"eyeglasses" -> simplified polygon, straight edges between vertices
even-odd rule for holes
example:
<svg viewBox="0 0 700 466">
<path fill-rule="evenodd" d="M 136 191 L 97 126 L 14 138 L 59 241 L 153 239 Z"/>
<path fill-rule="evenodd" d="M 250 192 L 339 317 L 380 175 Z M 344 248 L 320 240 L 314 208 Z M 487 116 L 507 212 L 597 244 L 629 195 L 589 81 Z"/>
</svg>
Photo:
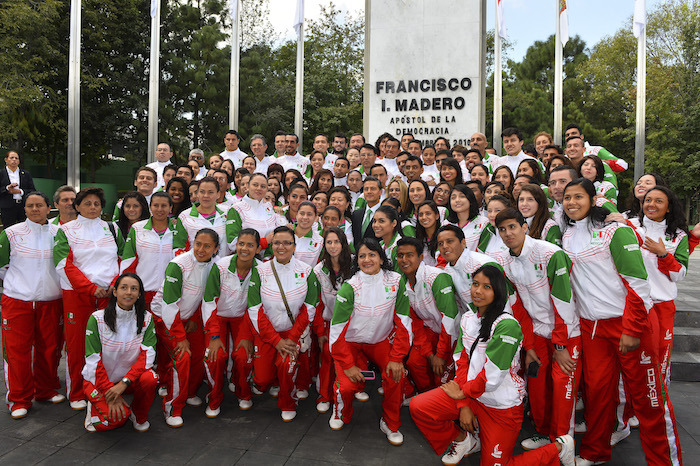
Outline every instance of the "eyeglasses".
<svg viewBox="0 0 700 466">
<path fill-rule="evenodd" d="M 281 247 L 279 246 L 289 247 L 293 245 L 295 243 L 292 241 L 273 241 L 272 244 L 273 247 Z"/>
</svg>

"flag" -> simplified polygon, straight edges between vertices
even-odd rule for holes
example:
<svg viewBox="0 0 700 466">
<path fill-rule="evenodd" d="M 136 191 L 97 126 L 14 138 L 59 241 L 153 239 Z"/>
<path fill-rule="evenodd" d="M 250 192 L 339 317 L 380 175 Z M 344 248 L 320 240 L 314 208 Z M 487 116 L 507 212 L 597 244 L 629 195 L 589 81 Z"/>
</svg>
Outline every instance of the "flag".
<svg viewBox="0 0 700 466">
<path fill-rule="evenodd" d="M 635 37 L 639 38 L 646 25 L 646 9 L 645 0 L 635 0 L 635 5 L 633 23 L 633 32 Z"/>
<path fill-rule="evenodd" d="M 159 0 L 151 0 L 150 10 L 150 14 L 152 18 L 156 16 L 158 8 Z"/>
<path fill-rule="evenodd" d="M 297 0 L 295 16 L 294 28 L 296 32 L 299 38 L 301 27 L 304 21 L 304 0 Z"/>
<path fill-rule="evenodd" d="M 506 38 L 506 28 L 504 15 L 503 4 L 503 0 L 497 0 L 497 5 L 498 27 L 498 33 L 501 38 Z"/>
<path fill-rule="evenodd" d="M 229 12 L 230 16 L 234 22 L 237 20 L 238 8 L 238 0 L 229 0 Z"/>
<path fill-rule="evenodd" d="M 559 18 L 560 34 L 560 38 L 562 45 L 562 47 L 565 46 L 569 39 L 569 35 L 568 11 L 566 0 L 560 0 Z"/>
</svg>

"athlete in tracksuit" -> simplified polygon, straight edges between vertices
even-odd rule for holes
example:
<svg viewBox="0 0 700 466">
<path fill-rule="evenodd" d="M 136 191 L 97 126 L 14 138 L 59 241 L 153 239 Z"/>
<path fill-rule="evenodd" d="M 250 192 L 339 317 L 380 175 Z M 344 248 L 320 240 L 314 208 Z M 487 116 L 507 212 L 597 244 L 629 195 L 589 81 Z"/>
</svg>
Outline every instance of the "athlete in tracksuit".
<svg viewBox="0 0 700 466">
<path fill-rule="evenodd" d="M 107 304 L 109 297 L 96 298 L 95 294 L 98 286 L 107 291 L 119 274 L 119 253 L 124 245 L 120 236 L 113 234 L 107 222 L 100 219 L 99 212 L 95 218 L 88 218 L 80 214 L 77 219 L 61 226 L 56 235 L 54 250 L 54 261 L 61 283 L 63 297 L 64 323 L 66 346 L 66 383 L 69 400 L 75 409 L 82 409 L 86 406 L 84 400 L 82 371 L 85 361 L 85 331 L 88 318 L 97 309 L 103 309 Z M 81 200 L 85 202 L 96 195 L 88 194 Z"/>
<path fill-rule="evenodd" d="M 242 342 L 253 342 L 253 334 L 248 313 L 248 293 L 254 268 L 256 267 L 255 260 L 250 264 L 246 274 L 242 275 L 238 265 L 239 255 L 232 255 L 218 260 L 211 269 L 206 285 L 202 307 L 202 314 L 208 343 L 212 337 L 220 337 L 225 347 L 220 358 L 217 354 L 216 361 L 211 361 L 211 355 L 206 362 L 206 375 L 212 390 L 208 402 L 210 411 L 217 411 L 224 398 L 223 387 L 227 372 L 231 372 L 228 379 L 235 387 L 235 393 L 239 400 L 239 408 L 246 410 L 252 406 L 252 393 L 249 381 L 253 365 L 253 354 L 248 352 Z"/>
<path fill-rule="evenodd" d="M 165 346 L 168 352 L 173 371 L 167 389 L 167 394 L 163 400 L 163 409 L 168 423 L 174 428 L 182 425 L 182 410 L 186 403 L 187 399 L 195 397 L 204 376 L 204 358 L 205 346 L 201 307 L 207 278 L 212 267 L 211 255 L 195 256 L 195 250 L 191 250 L 174 258 L 166 267 L 165 278 L 152 303 L 151 309 L 155 317 L 155 327 L 158 338 Z M 189 341 L 190 355 L 185 351 L 177 351 L 177 344 L 185 340 Z"/>
<path fill-rule="evenodd" d="M 293 257 L 294 232 L 286 227 L 277 227 L 285 230 L 274 234 L 272 244 L 274 258 L 253 269 L 248 294 L 248 313 L 256 333 L 255 338 L 256 353 L 254 363 L 254 383 L 258 389 L 264 391 L 270 388 L 277 378 L 280 388 L 277 405 L 282 410 L 282 417 L 285 422 L 293 420 L 296 415 L 297 396 L 295 384 L 300 362 L 298 356 L 309 348 L 300 348 L 301 338 L 306 332 L 305 338 L 310 338 L 309 325 L 313 320 L 319 295 L 318 282 L 311 266 Z M 280 289 L 272 269 L 274 265 L 293 318 L 288 315 Z M 292 343 L 296 345 L 296 354 L 284 353 L 279 348 Z"/>
<path fill-rule="evenodd" d="M 585 418 L 588 429 L 581 442 L 580 457 L 590 462 L 609 461 L 611 457 L 611 438 L 618 387 L 618 377 L 621 370 L 626 389 L 640 423 L 640 435 L 647 462 L 653 465 L 682 464 L 681 451 L 671 402 L 660 374 L 657 346 L 652 337 L 648 311 L 652 307 L 649 282 L 637 239 L 632 228 L 617 223 L 607 224 L 591 221 L 592 201 L 596 192 L 589 180 L 576 180 L 567 186 L 564 193 L 564 209 L 569 220 L 563 236 L 563 248 L 573 262 L 571 282 L 580 316 L 583 360 L 584 394 L 586 402 Z"/>
<path fill-rule="evenodd" d="M 216 205 L 214 213 L 207 217 L 200 213 L 197 206 L 193 207 L 182 212 L 178 217 L 174 233 L 173 244 L 174 254 L 178 255 L 190 250 L 192 247 L 196 233 L 203 228 L 210 228 L 217 232 L 219 236 L 219 251 L 217 257 L 223 257 L 229 255 L 229 247 L 227 243 L 226 227 L 226 212 Z"/>
<path fill-rule="evenodd" d="M 91 315 L 88 321 L 85 340 L 86 350 L 86 361 L 82 373 L 84 380 L 84 392 L 89 402 L 85 422 L 86 429 L 93 431 L 103 431 L 120 427 L 130 418 L 136 430 L 143 431 L 148 429 L 148 412 L 153 402 L 158 379 L 152 368 L 155 358 L 156 337 L 152 315 L 144 310 L 144 321 L 142 327 L 138 328 L 135 309 L 124 310 L 115 303 L 116 318 L 113 331 L 105 321 L 105 310 L 98 310 Z M 105 394 L 118 384 L 126 385 L 124 393 L 133 393 L 134 397 L 130 405 L 124 407 L 126 414 L 121 420 L 110 418 L 109 407 Z"/>
<path fill-rule="evenodd" d="M 538 376 L 528 378 L 527 385 L 533 421 L 538 435 L 523 442 L 523 448 L 532 449 L 547 443 L 562 435 L 573 434 L 573 417 L 580 372 L 581 343 L 579 318 L 573 300 L 570 279 L 571 260 L 560 248 L 549 242 L 532 238 L 528 234 L 525 220 L 520 213 L 511 208 L 501 212 L 496 218 L 497 225 L 505 242 L 510 248 L 509 252 L 495 256 L 517 293 L 517 299 L 513 307 L 513 313 L 520 323 L 524 334 L 523 347 L 541 365 Z"/>
<path fill-rule="evenodd" d="M 361 381 L 352 381 L 345 371 L 358 368 L 364 361 L 369 360 L 376 364 L 381 372 L 384 394 L 380 427 L 392 443 L 401 444 L 404 438 L 398 431 L 401 425 L 400 414 L 404 370 L 402 363 L 410 348 L 412 341 L 410 307 L 405 287 L 400 274 L 380 268 L 373 275 L 362 271 L 363 254 L 369 249 L 366 243 L 372 243 L 373 251 L 378 254 L 382 247 L 374 240 L 366 240 L 359 244 L 358 253 L 361 270 L 343 284 L 338 292 L 330 330 L 329 345 L 336 367 L 335 403 L 333 413 L 329 423 L 333 429 L 339 429 L 351 421 L 353 410 L 352 404 L 355 392 L 362 391 Z M 400 365 L 400 375 L 386 369 L 391 362 Z"/>
<path fill-rule="evenodd" d="M 32 405 L 32 399 L 59 401 L 66 399 L 55 390 L 61 387 L 57 373 L 61 350 L 63 313 L 60 282 L 53 263 L 53 245 L 58 226 L 48 223 L 40 224 L 28 219 L 3 230 L 0 234 L 0 277 L 3 281 L 2 317 L 3 354 L 5 365 L 4 375 L 7 389 L 6 402 L 14 417 L 23 417 Z"/>
<path fill-rule="evenodd" d="M 289 223 L 284 217 L 276 213 L 272 205 L 264 200 L 264 191 L 261 195 L 256 188 L 257 181 L 262 182 L 265 178 L 265 192 L 267 189 L 267 180 L 262 174 L 257 174 L 253 176 L 249 182 L 249 191 L 240 201 L 233 204 L 226 214 L 226 237 L 231 251 L 235 250 L 236 241 L 241 230 L 248 228 L 255 229 L 260 234 L 262 250 L 267 249 L 268 243 L 266 238 L 276 227 L 286 225 Z M 255 199 L 250 196 L 263 196 L 259 199 Z M 253 180 L 253 189 L 250 187 Z"/>
</svg>

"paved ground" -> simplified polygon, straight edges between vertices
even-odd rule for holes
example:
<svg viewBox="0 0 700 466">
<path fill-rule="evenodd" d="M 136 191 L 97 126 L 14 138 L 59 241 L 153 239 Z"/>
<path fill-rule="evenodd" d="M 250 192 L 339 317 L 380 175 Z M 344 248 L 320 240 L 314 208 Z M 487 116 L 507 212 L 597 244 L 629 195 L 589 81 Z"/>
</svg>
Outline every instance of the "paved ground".
<svg viewBox="0 0 700 466">
<path fill-rule="evenodd" d="M 66 403 L 59 405 L 36 403 L 25 420 L 13 421 L 7 413 L 0 414 L 0 464 L 48 464 L 53 465 L 90 463 L 104 465 L 147 464 L 284 465 L 320 465 L 335 464 L 380 465 L 436 465 L 441 464 L 411 420 L 407 407 L 402 410 L 404 446 L 392 447 L 378 428 L 382 397 L 376 393 L 377 384 L 367 387 L 372 399 L 365 403 L 355 402 L 355 416 L 351 425 L 338 432 L 331 431 L 327 425 L 328 415 L 316 414 L 313 392 L 308 400 L 301 402 L 297 419 L 291 423 L 282 422 L 274 400 L 267 395 L 256 398 L 254 408 L 246 413 L 238 411 L 236 399 L 228 392 L 219 419 L 206 419 L 203 408 L 186 408 L 184 414 L 185 426 L 176 430 L 166 427 L 157 402 L 151 409 L 151 430 L 139 435 L 128 425 L 108 433 L 87 434 L 83 427 L 84 413 L 74 413 Z M 672 382 L 670 391 L 676 414 L 685 464 L 694 464 L 700 457 L 700 383 Z M 612 465 L 638 465 L 645 464 L 637 430 L 631 436 L 613 449 Z M 680 298 L 696 304 L 700 296 L 700 255 L 691 258 L 691 272 L 681 288 Z M 478 465 L 478 456 L 461 461 L 463 465 Z M 522 437 L 533 433 L 529 422 L 525 421 Z"/>
</svg>

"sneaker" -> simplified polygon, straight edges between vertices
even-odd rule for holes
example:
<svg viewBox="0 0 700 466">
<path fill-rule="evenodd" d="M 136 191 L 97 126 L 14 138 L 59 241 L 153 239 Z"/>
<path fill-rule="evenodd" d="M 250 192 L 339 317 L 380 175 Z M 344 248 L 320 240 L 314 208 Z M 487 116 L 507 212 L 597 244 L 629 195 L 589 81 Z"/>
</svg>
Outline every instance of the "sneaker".
<svg viewBox="0 0 700 466">
<path fill-rule="evenodd" d="M 316 408 L 319 413 L 325 413 L 329 411 L 330 407 L 330 403 L 328 402 L 319 402 L 318 404 L 317 402 Z"/>
<path fill-rule="evenodd" d="M 466 437 L 462 442 L 453 441 L 442 458 L 442 463 L 447 466 L 457 465 L 464 457 L 474 453 L 472 450 L 477 442 L 471 434 L 467 433 Z"/>
<path fill-rule="evenodd" d="M 150 425 L 149 421 L 145 421 L 144 423 L 139 424 L 136 419 L 135 415 L 132 412 L 129 417 L 135 430 L 139 432 L 145 432 L 149 430 L 150 426 Z"/>
<path fill-rule="evenodd" d="M 220 407 L 219 407 L 215 409 L 211 409 L 208 405 L 207 408 L 205 410 L 205 415 L 209 418 L 217 418 L 220 413 Z"/>
<path fill-rule="evenodd" d="M 178 428 L 182 426 L 183 424 L 183 420 L 181 416 L 170 416 L 166 414 L 165 417 L 166 424 L 170 427 L 174 428 Z"/>
<path fill-rule="evenodd" d="M 278 386 L 274 386 L 269 389 L 269 394 L 273 397 L 278 397 L 279 395 L 280 387 Z"/>
<path fill-rule="evenodd" d="M 70 403 L 70 407 L 74 410 L 79 411 L 87 408 L 87 401 L 85 400 L 79 400 L 77 401 L 71 401 Z"/>
<path fill-rule="evenodd" d="M 587 432 L 587 426 L 585 420 L 575 424 L 574 428 L 574 432 L 577 433 L 583 433 Z"/>
<path fill-rule="evenodd" d="M 252 385 L 251 390 L 253 394 L 259 396 L 264 394 L 265 393 L 260 390 L 254 385 Z"/>
<path fill-rule="evenodd" d="M 378 393 L 383 396 L 384 394 L 384 390 L 382 386 L 380 386 L 377 390 Z"/>
<path fill-rule="evenodd" d="M 408 407 L 410 404 L 410 400 L 411 402 L 412 397 L 407 397 L 406 399 L 405 397 L 402 403 L 403 408 L 404 407 Z"/>
<path fill-rule="evenodd" d="M 585 407 L 582 397 L 578 397 L 576 401 L 575 410 L 578 411 L 583 411 Z"/>
<path fill-rule="evenodd" d="M 290 422 L 296 418 L 297 412 L 295 411 L 281 411 L 281 416 L 284 422 Z"/>
<path fill-rule="evenodd" d="M 250 410 L 252 408 L 253 404 L 252 400 L 239 400 L 239 409 L 240 409 L 244 411 Z"/>
<path fill-rule="evenodd" d="M 28 413 L 28 409 L 24 408 L 17 408 L 19 409 L 12 410 L 11 413 L 11 417 L 14 419 L 20 419 L 26 417 Z"/>
<path fill-rule="evenodd" d="M 638 428 L 639 426 L 639 421 L 637 417 L 635 416 L 633 416 L 629 418 L 628 423 L 629 427 L 634 428 Z"/>
<path fill-rule="evenodd" d="M 617 431 L 613 432 L 611 436 L 610 445 L 614 446 L 631 435 L 631 430 L 629 425 L 627 425 L 624 429 Z"/>
<path fill-rule="evenodd" d="M 186 400 L 186 404 L 194 407 L 201 406 L 203 403 L 202 399 L 197 396 L 192 397 Z"/>
<path fill-rule="evenodd" d="M 521 442 L 521 446 L 525 451 L 533 450 L 551 443 L 551 441 L 549 437 L 537 434 L 536 434 L 531 437 L 525 439 Z"/>
<path fill-rule="evenodd" d="M 355 399 L 362 402 L 368 401 L 370 398 L 368 394 L 366 392 L 362 391 L 363 392 L 356 392 L 354 395 Z"/>
<path fill-rule="evenodd" d="M 235 393 L 235 391 L 236 387 L 234 383 L 230 382 L 229 381 L 228 388 L 231 393 Z"/>
<path fill-rule="evenodd" d="M 61 403 L 65 401 L 66 399 L 66 397 L 65 396 L 61 394 L 57 394 L 47 400 L 49 402 L 55 404 Z"/>
<path fill-rule="evenodd" d="M 382 417 L 380 420 L 380 430 L 385 433 L 389 442 L 393 445 L 397 446 L 402 445 L 404 439 L 403 435 L 398 431 L 391 431 L 385 422 Z"/>
<path fill-rule="evenodd" d="M 573 437 L 567 434 L 556 438 L 556 441 L 561 444 L 562 449 L 559 453 L 560 462 L 564 466 L 575 466 L 575 445 Z"/>
<path fill-rule="evenodd" d="M 166 386 L 162 386 L 158 388 L 158 396 L 162 397 L 166 397 L 167 395 L 167 388 Z"/>
<path fill-rule="evenodd" d="M 335 405 L 334 406 L 332 415 L 329 420 L 329 425 L 331 429 L 335 431 L 340 430 L 343 428 L 345 423 L 343 421 L 338 415 L 337 417 L 337 413 Z"/>
<path fill-rule="evenodd" d="M 87 431 L 91 433 L 95 433 L 96 432 L 96 428 L 91 424 L 88 424 L 84 426 L 86 430 Z"/>
<path fill-rule="evenodd" d="M 297 397 L 299 400 L 303 400 L 308 398 L 309 394 L 308 390 L 297 390 Z"/>
<path fill-rule="evenodd" d="M 600 465 L 605 463 L 606 462 L 602 461 L 597 462 L 580 457 L 582 456 L 577 455 L 575 458 L 575 466 L 589 466 Z"/>
</svg>

